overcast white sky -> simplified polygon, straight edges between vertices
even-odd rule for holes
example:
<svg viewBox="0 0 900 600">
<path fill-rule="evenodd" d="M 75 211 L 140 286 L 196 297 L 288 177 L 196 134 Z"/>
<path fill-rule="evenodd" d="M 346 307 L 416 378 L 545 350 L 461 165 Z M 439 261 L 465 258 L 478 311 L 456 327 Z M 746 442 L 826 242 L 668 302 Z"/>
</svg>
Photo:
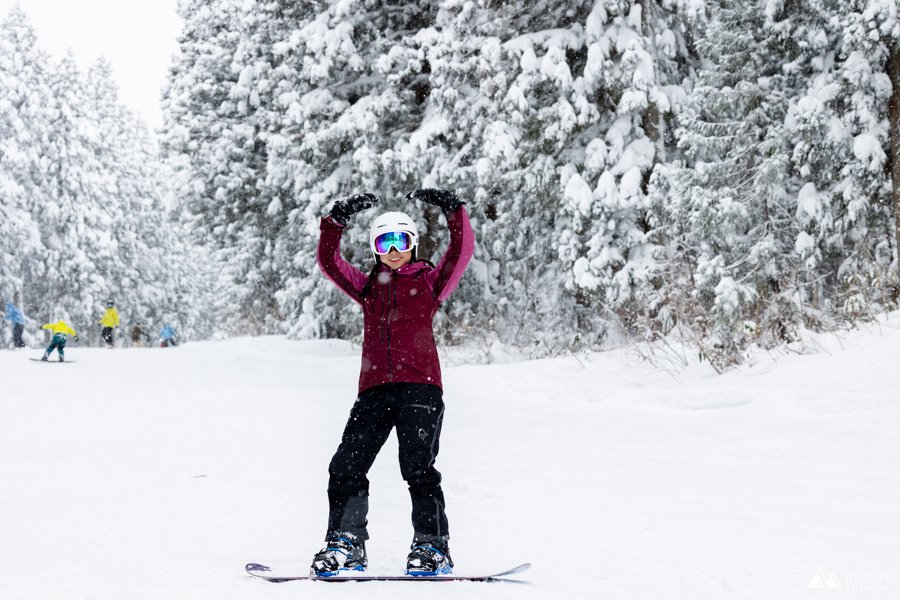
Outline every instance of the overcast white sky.
<svg viewBox="0 0 900 600">
<path fill-rule="evenodd" d="M 104 56 L 111 62 L 120 93 L 121 102 L 141 115 L 153 130 L 161 124 L 160 94 L 172 56 L 177 50 L 177 38 L 181 30 L 181 21 L 176 12 L 177 0 L 17 0 L 29 16 L 37 35 L 40 46 L 58 58 L 71 49 L 82 68 L 86 68 L 99 56 Z M 5 19 L 16 0 L 0 0 L 0 19 Z"/>
</svg>

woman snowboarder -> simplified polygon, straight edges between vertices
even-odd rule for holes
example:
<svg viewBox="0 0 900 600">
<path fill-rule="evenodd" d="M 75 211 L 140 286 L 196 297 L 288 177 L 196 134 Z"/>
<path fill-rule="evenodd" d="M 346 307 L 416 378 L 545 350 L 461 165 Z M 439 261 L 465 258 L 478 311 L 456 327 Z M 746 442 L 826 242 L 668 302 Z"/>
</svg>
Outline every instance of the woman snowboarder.
<svg viewBox="0 0 900 600">
<path fill-rule="evenodd" d="M 310 572 L 315 576 L 331 576 L 346 570 L 363 571 L 367 565 L 366 553 L 369 470 L 392 429 L 397 428 L 401 474 L 408 485 L 412 503 L 413 539 L 405 572 L 416 577 L 450 573 L 453 565 L 449 552 L 449 535 L 440 475 L 433 465 L 438 451 L 444 408 L 440 366 L 431 322 L 441 304 L 457 286 L 474 251 L 474 237 L 463 202 L 447 190 L 423 189 L 410 193 L 407 198 L 438 206 L 446 217 L 451 235 L 448 249 L 436 267 L 417 257 L 418 231 L 414 220 L 400 212 L 388 212 L 378 217 L 370 227 L 370 247 L 376 263 L 368 275 L 345 261 L 340 252 L 341 235 L 350 216 L 381 202 L 373 193 L 356 194 L 335 202 L 329 215 L 321 220 L 317 260 L 321 270 L 340 289 L 363 307 L 364 335 L 358 397 L 354 403 L 339 446 L 329 465 L 329 515 L 325 547 L 314 557 Z"/>
</svg>

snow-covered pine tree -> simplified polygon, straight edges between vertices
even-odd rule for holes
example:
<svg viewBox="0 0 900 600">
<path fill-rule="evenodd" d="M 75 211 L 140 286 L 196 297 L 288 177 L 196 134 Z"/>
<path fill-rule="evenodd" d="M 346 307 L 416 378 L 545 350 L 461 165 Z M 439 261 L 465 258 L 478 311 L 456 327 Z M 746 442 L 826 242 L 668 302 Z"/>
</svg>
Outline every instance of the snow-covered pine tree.
<svg viewBox="0 0 900 600">
<path fill-rule="evenodd" d="M 259 184 L 264 176 L 265 152 L 256 136 L 256 126 L 251 119 L 253 106 L 232 95 L 242 75 L 234 62 L 242 36 L 242 2 L 235 0 L 200 1 L 189 0 L 180 4 L 179 13 L 184 21 L 179 55 L 171 70 L 163 101 L 164 121 L 160 139 L 163 155 L 176 177 L 175 188 L 180 214 L 188 218 L 195 241 L 209 245 L 212 260 L 221 268 L 219 308 L 222 328 L 237 333 L 253 334 L 266 332 L 268 324 L 280 318 L 271 301 L 273 286 L 271 280 L 260 275 L 259 259 L 266 246 L 266 231 L 258 225 L 258 216 L 267 208 L 260 200 Z"/>
<path fill-rule="evenodd" d="M 15 294 L 23 295 L 27 268 L 26 257 L 40 249 L 40 236 L 31 212 L 33 198 L 39 194 L 42 168 L 41 159 L 41 133 L 46 129 L 49 118 L 48 106 L 50 93 L 46 69 L 49 58 L 37 45 L 35 33 L 25 13 L 17 4 L 0 23 L 0 302 L 12 301 Z M 26 314 L 31 314 L 33 306 L 29 305 L 24 307 Z"/>
<path fill-rule="evenodd" d="M 542 1 L 532 6 L 526 15 L 512 7 L 489 2 L 447 2 L 440 14 L 436 35 L 423 43 L 430 67 L 432 88 L 426 142 L 442 148 L 442 157 L 434 166 L 432 178 L 453 181 L 473 199 L 480 243 L 471 275 L 484 283 L 469 288 L 462 320 L 474 321 L 509 342 L 541 345 L 579 340 L 590 344 L 600 339 L 617 316 L 628 321 L 634 282 L 642 264 L 644 195 L 648 176 L 667 143 L 664 129 L 681 92 L 675 86 L 686 73 L 687 52 L 682 29 L 695 12 L 692 3 L 570 2 Z"/>
<path fill-rule="evenodd" d="M 94 108 L 90 105 L 84 77 L 80 73 L 73 57 L 69 55 L 56 64 L 50 77 L 52 119 L 43 134 L 45 142 L 42 148 L 43 177 L 39 194 L 32 198 L 32 214 L 40 219 L 42 249 L 28 258 L 28 273 L 25 285 L 28 303 L 41 305 L 40 319 L 69 319 L 76 328 L 90 326 L 111 292 L 109 278 L 117 261 L 118 245 L 114 233 L 115 223 L 110 199 L 114 190 L 114 181 L 111 173 L 105 170 L 100 160 L 102 139 L 90 115 Z"/>
<path fill-rule="evenodd" d="M 569 268 L 567 283 L 583 307 L 607 308 L 630 333 L 641 333 L 645 315 L 655 309 L 647 299 L 660 286 L 653 269 L 660 242 L 648 235 L 658 227 L 651 204 L 650 181 L 656 167 L 669 161 L 674 149 L 671 123 L 680 110 L 694 57 L 689 43 L 702 10 L 702 2 L 688 0 L 676 2 L 596 2 L 585 25 L 587 50 L 583 84 L 597 105 L 600 116 L 598 133 L 585 145 L 583 162 L 565 183 L 565 209 L 572 231 L 559 254 Z"/>
<path fill-rule="evenodd" d="M 900 296 L 900 276 L 898 272 L 897 249 L 900 244 L 900 21 L 896 2 L 881 0 L 855 0 L 838 4 L 834 11 L 842 43 L 836 57 L 835 80 L 828 108 L 835 125 L 832 129 L 843 136 L 845 160 L 840 164 L 838 184 L 835 190 L 834 233 L 826 245 L 834 278 L 830 286 L 835 299 L 834 311 L 851 318 L 865 316 L 896 307 Z"/>
<path fill-rule="evenodd" d="M 749 5 L 737 2 L 711 3 L 709 23 L 698 42 L 704 62 L 678 137 L 688 162 L 668 172 L 672 202 L 660 204 L 660 221 L 669 225 L 669 259 L 661 263 L 660 274 L 671 283 L 660 290 L 661 318 L 684 325 L 698 341 L 704 353 L 720 368 L 740 360 L 741 351 L 754 341 L 769 347 L 798 338 L 798 327 L 831 327 L 852 295 L 841 280 L 867 278 L 890 264 L 890 244 L 884 246 L 887 219 L 883 151 L 885 129 L 877 114 L 886 97 L 883 77 L 879 80 L 842 41 L 847 3 L 815 1 Z"/>
<path fill-rule="evenodd" d="M 282 151 L 300 142 L 280 134 L 285 121 L 283 96 L 297 92 L 279 84 L 286 75 L 290 80 L 294 75 L 285 71 L 282 50 L 289 39 L 295 37 L 317 7 L 306 3 L 248 1 L 242 4 L 240 36 L 231 69 L 237 76 L 237 81 L 229 90 L 230 105 L 236 111 L 241 127 L 234 130 L 238 136 L 245 136 L 240 150 L 232 150 L 233 154 L 242 153 L 246 164 L 253 164 L 257 197 L 253 205 L 244 209 L 244 236 L 232 250 L 235 258 L 243 262 L 251 280 L 261 286 L 270 318 L 259 325 L 269 331 L 281 330 L 291 321 L 284 321 L 282 316 L 291 312 L 290 301 L 284 302 L 284 282 L 293 270 L 295 244 L 289 231 L 288 212 L 294 204 L 297 193 L 292 184 L 293 165 L 282 160 Z M 238 293 L 257 295 L 261 291 L 237 287 Z"/>
<path fill-rule="evenodd" d="M 108 185 L 104 185 L 99 200 L 108 219 L 102 227 L 110 236 L 115 245 L 115 256 L 102 266 L 103 297 L 94 298 L 99 313 L 104 299 L 115 301 L 124 323 L 147 320 L 147 304 L 141 299 L 148 291 L 142 270 L 149 267 L 148 275 L 158 275 L 161 256 L 154 253 L 142 238 L 141 221 L 147 219 L 152 210 L 153 198 L 138 191 L 152 183 L 140 170 L 152 168 L 153 160 L 149 153 L 138 153 L 143 133 L 118 102 L 118 93 L 108 61 L 99 58 L 87 73 L 85 103 L 90 109 L 83 119 L 97 134 L 95 155 L 98 169 L 109 177 Z M 158 297 L 149 301 L 159 303 Z"/>
<path fill-rule="evenodd" d="M 127 323 L 141 322 L 147 325 L 162 322 L 165 314 L 179 314 L 182 323 L 192 303 L 184 301 L 184 290 L 179 294 L 173 284 L 181 270 L 196 269 L 197 265 L 188 261 L 172 260 L 176 245 L 183 242 L 179 239 L 180 224 L 172 221 L 165 203 L 171 188 L 167 172 L 161 163 L 157 149 L 151 139 L 145 124 L 119 102 L 117 86 L 114 81 L 109 63 L 100 58 L 87 73 L 88 104 L 93 108 L 88 119 L 101 137 L 97 155 L 103 170 L 113 177 L 113 185 L 104 202 L 114 226 L 110 228 L 117 244 L 117 256 L 106 275 L 109 296 L 116 299 L 123 321 Z"/>
<path fill-rule="evenodd" d="M 270 162 L 267 137 L 271 117 L 272 91 L 269 78 L 274 65 L 272 34 L 283 22 L 279 19 L 286 13 L 293 13 L 292 3 L 247 1 L 238 6 L 240 30 L 230 68 L 234 82 L 228 86 L 228 97 L 218 108 L 220 132 L 211 143 L 215 157 L 225 157 L 220 169 L 216 192 L 230 208 L 229 236 L 234 236 L 234 242 L 219 255 L 230 264 L 235 274 L 231 297 L 222 299 L 239 308 L 235 330 L 247 333 L 278 332 L 283 330 L 285 320 L 275 294 L 282 288 L 283 274 L 276 260 L 275 249 L 286 222 L 278 209 L 284 200 L 267 182 L 267 169 Z"/>
<path fill-rule="evenodd" d="M 688 162 L 685 167 L 673 169 L 665 214 L 659 217 L 668 229 L 669 258 L 660 273 L 668 282 L 657 302 L 666 323 L 682 324 L 714 366 L 721 368 L 740 360 L 740 352 L 752 341 L 762 338 L 784 341 L 798 318 L 790 298 L 796 290 L 792 280 L 800 261 L 793 250 L 798 231 L 794 221 L 795 203 L 790 190 L 790 145 L 784 125 L 789 93 L 782 67 L 786 61 L 784 51 L 766 19 L 761 3 L 711 2 L 708 21 L 696 43 L 702 62 L 690 101 L 680 117 L 679 143 Z"/>
<path fill-rule="evenodd" d="M 282 287 L 275 296 L 288 320 L 292 335 L 315 337 L 321 334 L 322 323 L 333 322 L 336 297 L 326 295 L 317 300 L 317 270 L 311 243 L 317 233 L 317 226 L 314 222 L 315 210 L 309 207 L 309 192 L 317 178 L 326 174 L 300 147 L 312 126 L 308 126 L 304 114 L 316 114 L 319 106 L 310 92 L 319 88 L 327 78 L 310 77 L 308 71 L 315 68 L 327 74 L 335 55 L 347 50 L 346 43 L 326 49 L 323 63 L 315 63 L 315 58 L 306 56 L 306 41 L 312 38 L 314 44 L 323 43 L 312 33 L 318 30 L 310 25 L 324 7 L 316 3 L 265 3 L 255 8 L 260 17 L 256 22 L 256 30 L 246 30 L 243 36 L 254 43 L 255 51 L 244 55 L 266 57 L 263 68 L 246 65 L 248 76 L 240 90 L 248 99 L 255 93 L 261 102 L 257 112 L 265 123 L 261 136 L 264 141 L 267 158 L 265 182 L 270 198 L 266 211 L 270 218 L 279 222 L 282 234 L 275 240 L 273 262 L 280 272 Z M 321 309 L 321 313 L 312 309 L 313 304 Z M 327 87 L 319 97 L 329 94 Z"/>
<path fill-rule="evenodd" d="M 356 310 L 317 270 L 315 258 L 319 222 L 335 200 L 354 192 L 371 191 L 386 201 L 378 210 L 404 210 L 423 223 L 423 207 L 407 204 L 401 195 L 420 185 L 423 176 L 397 150 L 421 120 L 421 92 L 413 83 L 401 83 L 408 65 L 395 63 L 394 59 L 407 52 L 407 38 L 426 22 L 433 9 L 420 3 L 362 0 L 297 7 L 282 11 L 280 29 L 272 35 L 276 65 L 269 80 L 273 99 L 271 127 L 267 135 L 268 183 L 276 191 L 278 202 L 272 209 L 288 220 L 288 229 L 276 248 L 285 277 L 285 286 L 278 297 L 291 322 L 292 336 L 353 336 L 360 332 L 359 319 L 346 319 L 347 310 Z M 345 232 L 344 251 L 349 260 L 365 271 L 373 265 L 367 237 L 369 213 L 357 216 Z M 425 240 L 433 233 L 423 230 Z"/>
<path fill-rule="evenodd" d="M 539 2 L 524 13 L 517 7 L 489 2 L 445 2 L 433 30 L 424 30 L 414 39 L 427 69 L 430 89 L 425 120 L 407 145 L 429 159 L 428 179 L 455 190 L 468 201 L 478 244 L 472 266 L 448 309 L 453 327 L 447 330 L 458 338 L 477 330 L 480 337 L 536 347 L 536 352 L 546 351 L 543 346 L 574 335 L 573 303 L 561 290 L 559 269 L 554 267 L 559 229 L 559 185 L 558 162 L 561 156 L 578 153 L 577 142 L 573 144 L 573 130 L 581 131 L 596 121 L 596 112 L 588 102 L 579 107 L 582 111 L 580 123 L 573 105 L 579 100 L 572 73 L 583 60 L 583 37 L 580 26 L 591 3 Z"/>
</svg>

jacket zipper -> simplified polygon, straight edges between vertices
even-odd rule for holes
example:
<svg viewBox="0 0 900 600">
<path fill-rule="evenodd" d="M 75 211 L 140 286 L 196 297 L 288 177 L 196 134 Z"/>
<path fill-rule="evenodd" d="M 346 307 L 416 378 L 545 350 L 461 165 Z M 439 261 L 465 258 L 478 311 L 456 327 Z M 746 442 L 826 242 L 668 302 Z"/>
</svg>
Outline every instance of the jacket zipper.
<svg viewBox="0 0 900 600">
<path fill-rule="evenodd" d="M 390 319 L 391 315 L 391 302 L 393 295 L 392 289 L 393 285 L 394 272 L 391 270 L 389 281 L 387 304 L 387 313 L 385 326 L 387 334 L 387 357 L 389 369 L 390 380 L 393 384 L 394 378 L 394 367 L 391 354 L 391 323 Z"/>
</svg>

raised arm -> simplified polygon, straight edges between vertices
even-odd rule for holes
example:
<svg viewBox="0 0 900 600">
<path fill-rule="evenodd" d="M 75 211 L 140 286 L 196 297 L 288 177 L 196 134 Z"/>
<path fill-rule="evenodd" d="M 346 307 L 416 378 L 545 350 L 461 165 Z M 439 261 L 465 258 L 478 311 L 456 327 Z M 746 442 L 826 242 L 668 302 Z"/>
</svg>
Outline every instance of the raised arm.
<svg viewBox="0 0 900 600">
<path fill-rule="evenodd" d="M 348 219 L 356 213 L 371 207 L 379 203 L 380 199 L 372 193 L 359 193 L 347 197 L 335 202 L 329 215 L 321 220 L 320 227 L 320 237 L 317 252 L 317 262 L 322 272 L 345 293 L 357 302 L 362 303 L 361 292 L 365 285 L 367 277 L 363 272 L 346 262 L 343 258 L 340 251 L 340 243 L 343 230 Z"/>
<path fill-rule="evenodd" d="M 421 201 L 439 207 L 447 220 L 451 238 L 448 249 L 439 262 L 437 268 L 428 274 L 427 279 L 438 302 L 445 300 L 458 284 L 474 252 L 474 235 L 463 202 L 450 190 L 428 188 L 415 190 L 407 195 L 408 199 Z"/>
<path fill-rule="evenodd" d="M 350 264 L 342 257 L 340 250 L 340 243 L 344 226 L 329 216 L 322 219 L 320 225 L 320 235 L 317 253 L 317 261 L 320 269 L 325 276 L 356 302 L 362 303 L 361 294 L 367 279 L 366 274 Z"/>
</svg>

